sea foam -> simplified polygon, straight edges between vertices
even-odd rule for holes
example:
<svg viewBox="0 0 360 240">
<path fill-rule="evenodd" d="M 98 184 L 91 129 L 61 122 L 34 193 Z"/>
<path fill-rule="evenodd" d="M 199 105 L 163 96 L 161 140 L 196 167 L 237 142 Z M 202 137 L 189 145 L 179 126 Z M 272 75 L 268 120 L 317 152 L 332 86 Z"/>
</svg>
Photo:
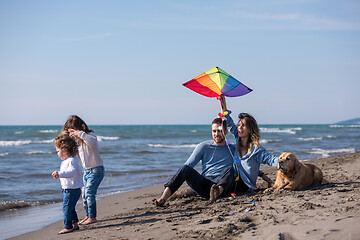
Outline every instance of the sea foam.
<svg viewBox="0 0 360 240">
<path fill-rule="evenodd" d="M 43 133 L 56 133 L 59 131 L 57 130 L 41 130 L 38 132 Z"/>
<path fill-rule="evenodd" d="M 279 139 L 261 139 L 260 142 L 260 144 L 264 144 L 276 142 L 280 142 L 283 140 Z"/>
<path fill-rule="evenodd" d="M 33 141 L 30 140 L 19 140 L 15 141 L 0 141 L 0 147 L 18 146 L 22 145 L 29 144 Z"/>
<path fill-rule="evenodd" d="M 39 144 L 44 143 L 52 143 L 55 141 L 52 139 L 50 139 L 48 140 L 34 141 L 34 143 L 41 143 Z"/>
<path fill-rule="evenodd" d="M 359 128 L 360 126 L 360 125 L 337 125 L 333 124 L 335 125 L 329 125 L 329 127 L 334 128 Z"/>
<path fill-rule="evenodd" d="M 261 132 L 264 133 L 281 133 L 292 134 L 296 134 L 298 130 L 299 131 L 300 131 L 303 129 L 299 127 L 295 127 L 297 128 L 287 128 L 283 129 L 277 128 L 260 128 Z"/>
<path fill-rule="evenodd" d="M 319 140 L 328 139 L 337 138 L 334 136 L 328 135 L 330 136 L 322 137 L 317 137 L 301 138 L 296 138 L 297 140 L 302 141 L 315 141 Z"/>
<path fill-rule="evenodd" d="M 27 152 L 24 154 L 32 155 L 47 154 L 52 154 L 52 152 L 37 151 L 30 151 L 32 152 Z"/>
<path fill-rule="evenodd" d="M 32 206 L 44 205 L 54 203 L 57 201 L 51 200 L 32 201 L 16 200 L 14 201 L 0 201 L 0 211 L 2 211 L 10 209 L 17 209 Z"/>
<path fill-rule="evenodd" d="M 147 144 L 148 147 L 159 148 L 194 148 L 198 145 L 196 144 L 180 145 L 171 145 L 155 144 Z"/>
<path fill-rule="evenodd" d="M 347 153 L 354 153 L 356 150 L 353 148 L 343 148 L 339 149 L 327 150 L 319 148 L 313 148 L 311 152 L 309 153 L 314 154 L 318 154 L 323 156 L 321 157 L 329 157 L 330 155 L 330 154 Z"/>
<path fill-rule="evenodd" d="M 111 137 L 101 136 L 97 136 L 97 139 L 98 141 L 111 140 L 109 141 L 113 140 L 111 141 L 118 140 L 119 140 L 119 137 Z"/>
</svg>

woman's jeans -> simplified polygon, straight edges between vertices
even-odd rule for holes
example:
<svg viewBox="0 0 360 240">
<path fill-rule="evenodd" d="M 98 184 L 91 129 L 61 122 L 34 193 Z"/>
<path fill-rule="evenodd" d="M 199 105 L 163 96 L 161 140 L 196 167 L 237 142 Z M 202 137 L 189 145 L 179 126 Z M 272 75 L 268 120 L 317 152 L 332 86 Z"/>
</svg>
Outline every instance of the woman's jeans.
<svg viewBox="0 0 360 240">
<path fill-rule="evenodd" d="M 77 214 L 75 208 L 77 202 L 80 197 L 81 193 L 81 188 L 77 188 L 79 189 L 64 189 L 62 190 L 63 194 L 63 206 L 64 224 L 66 229 L 72 229 L 73 227 L 72 223 L 77 223 L 78 219 Z"/>
<path fill-rule="evenodd" d="M 84 207 L 85 215 L 91 218 L 95 218 L 96 216 L 96 196 L 97 190 L 104 176 L 105 171 L 103 166 L 99 166 L 94 168 L 89 169 L 85 169 L 83 179 L 84 183 L 83 198 L 83 203 Z"/>
</svg>

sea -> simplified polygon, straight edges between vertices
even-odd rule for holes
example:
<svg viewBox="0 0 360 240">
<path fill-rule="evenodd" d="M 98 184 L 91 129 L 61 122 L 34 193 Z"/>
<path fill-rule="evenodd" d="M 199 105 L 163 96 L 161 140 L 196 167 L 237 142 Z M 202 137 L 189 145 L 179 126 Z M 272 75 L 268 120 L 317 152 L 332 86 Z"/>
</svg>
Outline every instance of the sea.
<svg viewBox="0 0 360 240">
<path fill-rule="evenodd" d="M 61 205 L 62 197 L 60 183 L 51 177 L 52 172 L 59 169 L 61 161 L 57 155 L 52 141 L 60 132 L 62 126 L 0 126 L 0 226 L 1 238 L 6 238 L 42 228 L 51 223 L 62 220 L 62 212 Z M 186 160 L 199 142 L 211 139 L 211 130 L 210 125 L 120 125 L 116 126 L 104 125 L 90 126 L 98 138 L 99 147 L 106 171 L 105 177 L 98 190 L 99 197 L 133 190 L 147 186 L 166 182 Z M 291 152 L 297 155 L 300 160 L 307 160 L 360 151 L 360 125 L 340 125 L 331 124 L 327 125 L 260 125 L 261 133 L 261 144 L 272 154 L 279 155 L 283 152 Z M 230 133 L 226 136 L 228 142 L 235 143 L 234 137 Z M 195 168 L 200 171 L 200 165 Z"/>
</svg>

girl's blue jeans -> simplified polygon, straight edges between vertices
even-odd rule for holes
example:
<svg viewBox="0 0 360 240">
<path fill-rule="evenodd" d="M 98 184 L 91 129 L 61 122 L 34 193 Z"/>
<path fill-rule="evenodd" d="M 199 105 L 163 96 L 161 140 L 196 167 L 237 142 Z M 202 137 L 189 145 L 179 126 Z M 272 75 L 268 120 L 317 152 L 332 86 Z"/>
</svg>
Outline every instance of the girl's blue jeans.
<svg viewBox="0 0 360 240">
<path fill-rule="evenodd" d="M 73 227 L 72 223 L 77 223 L 78 219 L 77 214 L 75 208 L 77 202 L 81 194 L 81 188 L 77 188 L 79 189 L 63 189 L 63 206 L 64 224 L 66 229 L 72 229 Z"/>
<path fill-rule="evenodd" d="M 95 218 L 96 216 L 96 196 L 97 190 L 104 176 L 105 171 L 103 166 L 98 166 L 98 167 L 87 169 L 85 169 L 83 179 L 84 184 L 83 197 L 83 203 L 84 207 L 85 215 L 91 218 Z"/>
</svg>

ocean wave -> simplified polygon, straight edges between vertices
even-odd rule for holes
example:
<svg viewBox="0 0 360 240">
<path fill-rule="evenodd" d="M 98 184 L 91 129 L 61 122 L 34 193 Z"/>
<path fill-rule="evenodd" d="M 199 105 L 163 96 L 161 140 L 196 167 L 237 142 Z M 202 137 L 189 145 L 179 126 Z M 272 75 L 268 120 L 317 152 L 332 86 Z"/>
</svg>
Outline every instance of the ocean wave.
<svg viewBox="0 0 360 240">
<path fill-rule="evenodd" d="M 260 128 L 261 132 L 264 133 L 282 133 L 291 134 L 295 134 L 298 132 L 296 131 L 301 131 L 302 129 L 301 127 L 297 127 L 295 128 L 287 128 L 283 129 L 277 128 Z"/>
<path fill-rule="evenodd" d="M 56 133 L 59 131 L 57 130 L 41 130 L 38 132 L 43 133 Z"/>
<path fill-rule="evenodd" d="M 47 154 L 52 154 L 52 152 L 48 152 L 38 151 L 33 151 L 29 152 L 25 152 L 24 154 L 30 155 L 34 155 Z"/>
<path fill-rule="evenodd" d="M 316 137 L 318 138 L 314 137 L 309 137 L 311 138 L 296 138 L 297 140 L 304 141 L 310 141 L 323 140 L 323 137 Z"/>
<path fill-rule="evenodd" d="M 44 140 L 38 141 L 34 141 L 34 143 L 51 143 L 51 145 L 54 141 L 54 139 L 49 139 L 51 140 Z"/>
<path fill-rule="evenodd" d="M 10 153 L 4 152 L 6 153 L 0 153 L 0 157 L 5 156 L 6 156 Z"/>
<path fill-rule="evenodd" d="M 41 205 L 52 204 L 50 203 L 60 202 L 58 201 L 50 200 L 32 201 L 14 200 L 16 201 L 0 201 L 0 211 L 10 210 L 14 209 L 18 209 L 26 207 L 31 207 Z"/>
<path fill-rule="evenodd" d="M 23 134 L 25 132 L 23 131 L 19 131 L 15 132 L 15 134 Z"/>
<path fill-rule="evenodd" d="M 26 207 L 33 206 L 31 202 L 23 201 L 1 201 L 0 204 L 0 211 L 3 211 L 9 209 L 15 209 L 22 208 Z"/>
<path fill-rule="evenodd" d="M 324 138 L 327 139 L 332 139 L 337 137 L 329 135 L 325 137 L 317 137 L 301 138 L 296 138 L 297 140 L 302 141 L 310 141 L 323 140 Z"/>
<path fill-rule="evenodd" d="M 335 125 L 329 125 L 330 128 L 359 128 L 360 126 L 360 125 L 339 125 L 333 124 Z"/>
<path fill-rule="evenodd" d="M 280 142 L 283 140 L 279 139 L 261 139 L 260 142 L 260 144 L 264 144 L 276 142 Z"/>
<path fill-rule="evenodd" d="M 43 143 L 48 144 L 50 143 L 51 144 L 53 143 L 53 139 L 49 139 L 51 140 L 42 140 L 36 141 L 28 140 L 24 140 L 8 141 L 0 141 L 0 147 L 5 147 L 16 146 L 20 146 L 30 144 L 32 143 L 43 144 Z"/>
<path fill-rule="evenodd" d="M 353 148 L 343 148 L 339 149 L 327 150 L 319 148 L 313 148 L 311 152 L 309 153 L 314 154 L 322 155 L 322 157 L 328 157 L 331 155 L 329 154 L 346 153 L 354 153 L 356 150 Z"/>
<path fill-rule="evenodd" d="M 119 140 L 119 137 L 111 137 L 101 136 L 97 136 L 97 140 L 99 141 L 110 140 L 114 140 L 112 141 L 116 140 Z"/>
<path fill-rule="evenodd" d="M 198 145 L 197 144 L 181 145 L 171 145 L 155 144 L 147 144 L 148 147 L 159 148 L 194 148 Z"/>
<path fill-rule="evenodd" d="M 110 196 L 113 195 L 122 193 L 127 192 L 132 190 L 134 189 L 129 189 L 131 190 L 122 190 L 111 192 L 101 194 L 97 194 L 96 196 L 101 198 L 102 197 Z"/>
<path fill-rule="evenodd" d="M 0 147 L 18 146 L 23 145 L 29 144 L 33 141 L 29 140 L 19 140 L 15 141 L 0 141 Z"/>
</svg>

